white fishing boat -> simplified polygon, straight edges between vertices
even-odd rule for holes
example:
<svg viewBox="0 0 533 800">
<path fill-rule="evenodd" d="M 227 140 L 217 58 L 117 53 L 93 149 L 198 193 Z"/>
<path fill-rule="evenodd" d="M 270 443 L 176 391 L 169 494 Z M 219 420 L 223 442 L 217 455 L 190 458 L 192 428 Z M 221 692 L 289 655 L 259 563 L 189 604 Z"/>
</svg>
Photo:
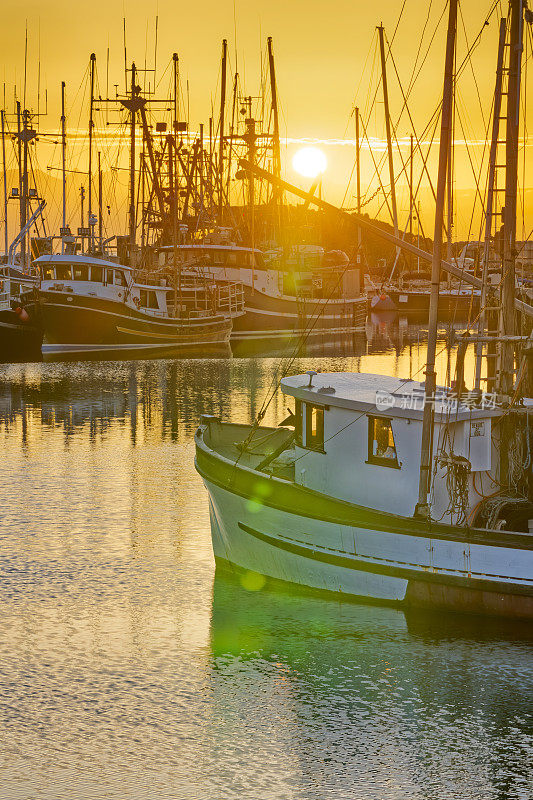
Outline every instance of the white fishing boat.
<svg viewBox="0 0 533 800">
<path fill-rule="evenodd" d="M 450 0 L 432 256 L 409 245 L 406 249 L 433 263 L 425 382 L 374 375 L 339 373 L 295 375 L 281 379 L 280 390 L 295 399 L 294 413 L 277 428 L 261 426 L 264 411 L 252 425 L 230 425 L 205 415 L 196 434 L 196 465 L 209 493 L 214 558 L 235 568 L 319 590 L 406 606 L 426 607 L 461 612 L 533 618 L 533 399 L 531 336 L 520 335 L 515 323 L 518 312 L 531 330 L 533 308 L 515 297 L 516 192 L 521 38 L 525 21 L 530 21 L 523 0 L 511 0 L 509 19 L 501 21 L 489 186 L 493 185 L 505 52 L 509 61 L 507 80 L 506 192 L 502 234 L 501 290 L 498 297 L 499 331 L 492 329 L 485 283 L 441 259 L 443 216 L 452 114 L 457 0 Z M 435 365 L 441 269 L 480 289 L 482 305 L 478 329 L 461 339 L 454 386 L 437 387 Z M 464 385 L 464 359 L 468 340 L 477 343 L 475 385 L 469 392 Z M 480 390 L 484 343 L 489 342 L 488 355 L 497 356 L 487 369 L 488 391 Z M 491 196 L 487 210 L 486 252 L 490 241 L 493 206 Z M 403 242 L 374 226 L 372 231 L 402 248 Z M 371 224 L 359 217 L 353 223 L 372 229 Z M 299 193 L 284 181 L 283 188 Z M 319 200 L 325 210 L 336 210 Z"/>
<path fill-rule="evenodd" d="M 437 453 L 431 496 L 431 519 L 416 516 L 424 399 L 424 384 L 376 375 L 341 373 L 297 375 L 281 380 L 282 391 L 295 399 L 295 429 L 222 424 L 219 419 L 204 417 L 196 436 L 196 465 L 209 492 L 214 558 L 269 577 L 350 596 L 420 606 L 433 606 L 466 611 L 533 617 L 533 502 L 510 494 L 493 494 L 499 471 L 497 440 L 502 411 L 488 401 L 460 403 L 450 391 L 441 387 L 435 409 L 434 437 Z M 522 408 L 524 419 L 529 407 Z"/>
</svg>

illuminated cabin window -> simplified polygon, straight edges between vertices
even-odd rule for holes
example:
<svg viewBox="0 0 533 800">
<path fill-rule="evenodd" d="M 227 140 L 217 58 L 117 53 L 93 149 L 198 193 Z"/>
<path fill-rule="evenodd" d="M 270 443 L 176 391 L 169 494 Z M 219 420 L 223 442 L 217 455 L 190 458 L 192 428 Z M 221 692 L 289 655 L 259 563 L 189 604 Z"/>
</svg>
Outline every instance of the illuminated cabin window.
<svg viewBox="0 0 533 800">
<path fill-rule="evenodd" d="M 42 280 L 50 280 L 54 279 L 54 268 L 51 266 L 47 266 L 45 267 L 41 267 L 41 276 Z"/>
<path fill-rule="evenodd" d="M 70 265 L 58 265 L 55 269 L 56 275 L 56 279 L 61 280 L 71 280 L 71 269 Z"/>
<path fill-rule="evenodd" d="M 391 420 L 386 418 L 369 416 L 368 421 L 368 463 L 395 468 L 401 468 L 398 461 Z"/>
<path fill-rule="evenodd" d="M 305 403 L 305 446 L 306 448 L 324 451 L 324 408 L 307 403 Z"/>
</svg>

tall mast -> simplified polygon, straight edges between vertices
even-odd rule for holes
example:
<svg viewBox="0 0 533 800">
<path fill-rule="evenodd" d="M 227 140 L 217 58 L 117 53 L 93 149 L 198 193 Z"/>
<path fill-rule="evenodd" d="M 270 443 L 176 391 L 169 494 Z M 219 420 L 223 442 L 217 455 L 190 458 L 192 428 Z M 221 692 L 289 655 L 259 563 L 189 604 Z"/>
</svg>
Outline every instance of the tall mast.
<svg viewBox="0 0 533 800">
<path fill-rule="evenodd" d="M 22 165 L 22 129 L 21 106 L 20 101 L 16 101 L 17 127 L 17 145 L 18 167 L 19 189 L 19 220 L 20 230 L 22 231 L 24 224 L 23 182 L 22 173 L 23 166 Z"/>
<path fill-rule="evenodd" d="M 3 177 L 4 199 L 4 236 L 5 254 L 8 255 L 8 206 L 7 183 L 7 168 L 6 157 L 5 134 L 5 110 L 2 108 L 1 115 L 1 125 L 2 145 L 3 167 Z"/>
<path fill-rule="evenodd" d="M 29 127 L 29 111 L 24 107 L 22 114 L 22 128 L 23 150 L 22 188 L 22 230 L 26 226 L 28 215 L 28 148 L 28 141 L 31 134 Z M 27 264 L 27 237 L 25 233 L 21 241 L 22 266 L 25 268 Z"/>
<path fill-rule="evenodd" d="M 173 53 L 173 127 L 173 135 L 177 142 L 178 122 L 179 98 L 179 59 L 177 53 Z M 174 163 L 173 161 L 174 172 L 177 182 L 177 147 L 173 147 L 174 157 Z M 144 190 L 144 172 L 143 174 L 143 192 Z M 179 201 L 176 197 L 176 203 Z"/>
<path fill-rule="evenodd" d="M 503 272 L 501 306 L 500 332 L 502 336 L 513 336 L 515 332 L 515 314 L 514 310 L 515 290 L 516 226 L 517 192 L 518 148 L 520 111 L 520 81 L 522 52 L 524 0 L 510 0 L 510 30 L 509 63 L 507 95 L 506 142 L 506 165 L 505 206 L 503 212 Z M 499 383 L 499 390 L 502 395 L 508 396 L 512 394 L 514 378 L 514 345 L 510 342 L 502 342 L 501 349 Z"/>
<path fill-rule="evenodd" d="M 218 170 L 218 181 L 219 185 L 218 190 L 219 207 L 218 211 L 220 224 L 222 223 L 223 213 L 223 204 L 224 188 L 223 184 L 224 176 L 224 146 L 225 124 L 226 89 L 227 79 L 227 40 L 224 39 L 222 45 L 221 89 L 220 111 L 219 132 L 219 147 Z"/>
<path fill-rule="evenodd" d="M 384 30 L 383 26 L 378 26 L 381 60 L 384 107 L 386 130 L 388 158 L 389 175 L 391 190 L 391 202 L 394 230 L 394 234 L 397 238 L 399 234 L 398 223 L 393 160 L 391 131 L 389 107 L 388 87 L 387 80 L 384 38 Z M 395 254 L 398 259 L 399 252 L 398 247 Z"/>
<path fill-rule="evenodd" d="M 484 244 L 482 262 L 482 286 L 480 300 L 480 313 L 478 325 L 478 335 L 484 335 L 486 326 L 486 314 L 485 310 L 487 294 L 488 269 L 492 231 L 494 200 L 494 188 L 496 167 L 497 149 L 499 136 L 502 95 L 502 82 L 507 20 L 503 17 L 500 21 L 494 104 L 491 143 L 489 159 L 489 168 L 485 223 Z M 476 349 L 475 379 L 474 384 L 476 389 L 480 389 L 483 352 L 483 343 L 478 341 Z M 487 386 L 487 390 L 492 390 L 492 387 Z"/>
<path fill-rule="evenodd" d="M 66 126 L 65 103 L 65 89 L 66 85 L 64 81 L 62 81 L 61 86 L 61 137 L 62 159 L 62 228 L 66 229 Z"/>
<path fill-rule="evenodd" d="M 95 69 L 96 67 L 96 57 L 93 52 L 90 57 L 90 101 L 89 124 L 89 140 L 88 144 L 89 148 L 88 161 L 88 213 L 89 225 L 91 229 L 90 248 L 93 248 L 92 235 L 93 227 L 91 226 L 92 206 L 92 153 L 93 149 L 92 145 L 94 121 L 93 120 L 94 98 Z"/>
<path fill-rule="evenodd" d="M 268 47 L 269 69 L 271 96 L 271 102 L 273 121 L 273 138 L 272 142 L 273 154 L 273 174 L 279 179 L 281 176 L 281 160 L 278 105 L 274 57 L 272 43 L 272 37 L 268 37 L 267 43 Z M 275 189 L 275 193 L 276 199 L 279 199 L 279 190 Z"/>
<path fill-rule="evenodd" d="M 98 155 L 98 212 L 99 240 L 99 248 L 102 249 L 103 235 L 103 219 L 102 215 L 103 211 L 103 186 L 101 164 L 101 154 L 99 150 Z"/>
<path fill-rule="evenodd" d="M 356 200 L 357 214 L 361 215 L 361 197 L 360 152 L 360 130 L 359 107 L 355 107 L 355 126 L 356 148 Z M 358 264 L 360 257 L 360 252 L 362 236 L 362 232 L 359 226 L 357 231 L 358 237 Z"/>
<path fill-rule="evenodd" d="M 429 506 L 428 501 L 431 483 L 434 407 L 436 387 L 436 374 L 435 369 L 441 260 L 444 206 L 447 180 L 447 165 L 452 124 L 452 112 L 455 48 L 458 0 L 449 0 L 449 13 L 446 48 L 439 157 L 432 264 L 426 373 L 419 485 L 419 496 L 415 513 L 425 518 L 429 518 Z"/>
<path fill-rule="evenodd" d="M 129 228 L 130 250 L 130 259 L 132 259 L 135 247 L 136 233 L 135 191 L 135 149 L 136 127 L 136 116 L 137 108 L 136 97 L 137 93 L 136 84 L 136 69 L 134 61 L 131 68 L 131 84 L 130 88 L 131 100 L 130 131 L 130 165 L 129 188 Z"/>
</svg>

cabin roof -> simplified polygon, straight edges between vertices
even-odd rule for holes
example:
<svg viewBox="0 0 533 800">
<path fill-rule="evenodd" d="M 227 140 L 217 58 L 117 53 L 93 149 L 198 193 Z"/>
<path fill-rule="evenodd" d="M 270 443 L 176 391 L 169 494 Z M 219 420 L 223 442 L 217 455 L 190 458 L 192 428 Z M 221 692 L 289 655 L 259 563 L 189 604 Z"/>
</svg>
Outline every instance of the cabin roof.
<svg viewBox="0 0 533 800">
<path fill-rule="evenodd" d="M 205 244 L 199 243 L 193 244 L 181 244 L 177 245 L 177 250 L 205 250 L 250 252 L 261 253 L 263 252 L 259 248 L 254 248 L 224 243 L 217 244 L 213 243 L 207 243 Z M 172 245 L 165 245 L 158 248 L 158 252 L 166 252 L 174 250 Z"/>
<path fill-rule="evenodd" d="M 87 255 L 49 254 L 38 257 L 33 263 L 37 265 L 46 263 L 57 264 L 81 264 L 99 266 L 117 269 L 122 269 L 131 272 L 132 268 L 122 264 L 94 257 Z"/>
<path fill-rule="evenodd" d="M 281 388 L 284 393 L 304 401 L 326 406 L 334 406 L 389 417 L 398 417 L 422 419 L 424 399 L 424 384 L 418 381 L 381 375 L 345 372 L 336 373 L 318 373 L 312 377 L 312 384 L 309 388 L 309 374 L 301 374 L 281 379 Z M 486 408 L 475 408 L 464 402 L 455 407 L 450 391 L 442 387 L 438 387 L 435 414 L 443 420 L 458 421 L 477 418 L 486 418 L 501 414 L 501 410 L 490 408 L 488 402 Z"/>
</svg>

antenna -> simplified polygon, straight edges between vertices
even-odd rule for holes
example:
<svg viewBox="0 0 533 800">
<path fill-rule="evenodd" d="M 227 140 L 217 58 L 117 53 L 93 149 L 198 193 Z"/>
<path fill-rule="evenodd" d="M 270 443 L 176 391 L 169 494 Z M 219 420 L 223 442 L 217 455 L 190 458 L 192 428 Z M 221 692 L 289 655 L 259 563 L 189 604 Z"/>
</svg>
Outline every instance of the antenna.
<svg viewBox="0 0 533 800">
<path fill-rule="evenodd" d="M 38 69 L 37 92 L 37 116 L 39 119 L 40 109 L 40 93 L 41 71 L 41 38 L 40 21 L 39 17 L 38 38 Z"/>
<path fill-rule="evenodd" d="M 156 82 L 157 60 L 158 34 L 158 15 L 156 15 L 155 20 L 155 36 L 154 59 L 154 71 L 153 69 L 154 75 L 154 93 L 156 89 Z"/>
<path fill-rule="evenodd" d="M 128 90 L 127 79 L 127 61 L 126 38 L 126 19 L 127 18 L 123 17 L 123 35 L 124 57 L 125 83 L 125 87 L 126 95 Z"/>
<path fill-rule="evenodd" d="M 27 76 L 27 62 L 28 40 L 28 24 L 26 19 L 25 38 L 25 45 L 24 68 L 24 73 L 23 96 L 23 104 L 24 110 L 26 107 L 26 98 Z"/>
</svg>

